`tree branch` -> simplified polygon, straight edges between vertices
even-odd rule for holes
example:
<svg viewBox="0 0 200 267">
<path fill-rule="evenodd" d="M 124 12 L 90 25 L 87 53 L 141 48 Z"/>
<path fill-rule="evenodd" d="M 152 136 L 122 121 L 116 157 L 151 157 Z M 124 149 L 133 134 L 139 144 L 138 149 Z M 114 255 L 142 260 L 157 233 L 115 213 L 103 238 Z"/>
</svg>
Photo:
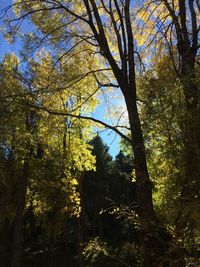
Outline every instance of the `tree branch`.
<svg viewBox="0 0 200 267">
<path fill-rule="evenodd" d="M 92 121 L 114 131 L 115 132 L 124 139 L 130 143 L 132 143 L 132 140 L 127 136 L 117 129 L 118 128 L 126 128 L 127 130 L 127 127 L 119 126 L 113 126 L 106 123 L 100 120 L 96 119 L 95 118 L 81 115 L 77 115 L 69 113 L 70 112 L 59 111 L 51 110 L 43 106 L 38 106 L 31 104 L 27 102 L 23 102 L 25 103 L 20 103 L 20 104 L 28 106 L 30 108 L 39 109 L 37 110 L 42 110 L 48 113 L 48 114 L 60 116 L 66 116 L 70 117 L 75 118 Z"/>
</svg>

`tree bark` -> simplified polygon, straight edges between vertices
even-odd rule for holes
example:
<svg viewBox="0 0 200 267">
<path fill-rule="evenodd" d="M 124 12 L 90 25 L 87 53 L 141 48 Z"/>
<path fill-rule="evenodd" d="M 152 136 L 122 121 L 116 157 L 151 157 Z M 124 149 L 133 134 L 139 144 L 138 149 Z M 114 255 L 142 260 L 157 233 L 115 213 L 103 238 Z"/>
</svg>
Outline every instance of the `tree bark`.
<svg viewBox="0 0 200 267">
<path fill-rule="evenodd" d="M 168 249 L 168 245 L 163 242 L 159 232 L 160 227 L 158 218 L 156 216 L 153 205 L 152 196 L 152 184 L 150 180 L 147 166 L 145 149 L 143 136 L 141 126 L 140 120 L 136 104 L 133 100 L 134 99 L 130 90 L 129 89 L 129 94 L 125 95 L 125 99 L 128 111 L 132 137 L 132 145 L 134 153 L 134 160 L 136 176 L 137 203 L 138 204 L 139 214 L 141 225 L 141 241 L 143 248 L 145 266 L 150 267 L 167 266 L 161 263 L 166 256 Z"/>
</svg>

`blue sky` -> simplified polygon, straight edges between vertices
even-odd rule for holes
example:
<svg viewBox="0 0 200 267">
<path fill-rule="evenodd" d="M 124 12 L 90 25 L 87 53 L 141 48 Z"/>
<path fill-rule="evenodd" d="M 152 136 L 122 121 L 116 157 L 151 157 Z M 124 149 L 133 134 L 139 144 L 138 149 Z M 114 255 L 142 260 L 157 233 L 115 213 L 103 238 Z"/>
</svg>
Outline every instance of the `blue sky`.
<svg viewBox="0 0 200 267">
<path fill-rule="evenodd" d="M 4 29 L 4 27 L 2 23 L 3 20 L 0 20 L 0 28 L 1 26 L 0 35 L 0 55 L 1 59 L 2 57 L 5 53 L 9 54 L 10 53 L 14 53 L 18 55 L 21 47 L 21 43 L 19 39 L 14 43 L 13 44 L 9 44 L 5 39 L 3 35 Z M 0 0 L 0 10 L 1 10 L 6 7 L 12 4 L 12 0 Z"/>
<path fill-rule="evenodd" d="M 120 144 L 119 146 L 120 139 L 119 135 L 109 129 L 105 129 L 107 130 L 98 130 L 99 135 L 100 135 L 103 140 L 109 147 L 110 148 L 109 151 L 112 157 L 115 157 L 118 153 L 120 149 Z M 98 118 L 96 119 L 102 120 L 108 124 L 112 125 L 113 121 L 110 119 L 108 117 L 106 113 L 105 108 L 106 108 L 104 103 L 103 103 L 101 104 L 100 104 L 92 114 L 93 114 L 93 117 Z"/>
<path fill-rule="evenodd" d="M 109 129 L 108 130 L 104 130 L 104 131 L 100 130 L 99 133 L 103 140 L 110 148 L 111 149 L 109 151 L 113 158 L 117 155 L 120 149 L 119 144 L 120 139 L 118 135 L 110 130 Z M 2 59 L 4 54 L 14 53 L 19 56 L 22 45 L 19 38 L 17 38 L 16 42 L 12 44 L 9 44 L 4 38 L 2 31 L 0 31 L 0 59 Z M 103 103 L 98 106 L 96 110 L 92 113 L 95 118 L 105 121 L 107 123 L 112 125 L 113 120 L 112 118 L 112 114 L 109 118 L 108 113 L 110 112 L 106 112 L 107 108 L 106 104 L 104 103 Z M 12 1 L 10 0 L 1 0 L 0 5 L 0 9 L 12 3 Z M 28 32 L 31 28 L 29 24 L 25 22 L 22 26 L 23 31 Z M 118 99 L 118 100 L 121 104 L 119 105 L 119 109 L 122 109 L 123 105 L 123 100 Z M 2 27 L 2 23 L 0 20 L 0 24 Z"/>
</svg>

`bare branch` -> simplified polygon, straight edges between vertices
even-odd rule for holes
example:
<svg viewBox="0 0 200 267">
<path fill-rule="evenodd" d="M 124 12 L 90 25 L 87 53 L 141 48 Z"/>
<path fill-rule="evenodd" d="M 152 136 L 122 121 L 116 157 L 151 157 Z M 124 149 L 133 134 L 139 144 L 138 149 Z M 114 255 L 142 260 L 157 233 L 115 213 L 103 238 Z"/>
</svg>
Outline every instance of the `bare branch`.
<svg viewBox="0 0 200 267">
<path fill-rule="evenodd" d="M 124 139 L 130 143 L 132 143 L 132 140 L 130 139 L 120 131 L 117 128 L 121 127 L 125 128 L 122 126 L 113 126 L 106 123 L 100 120 L 96 119 L 95 118 L 81 115 L 77 115 L 70 113 L 62 111 L 59 111 L 51 110 L 43 106 L 38 106 L 31 104 L 27 102 L 26 103 L 22 103 L 20 104 L 25 105 L 31 108 L 32 108 L 45 111 L 50 114 L 53 115 L 62 116 L 66 116 L 79 119 L 87 120 L 92 121 L 114 131 L 115 132 Z"/>
</svg>

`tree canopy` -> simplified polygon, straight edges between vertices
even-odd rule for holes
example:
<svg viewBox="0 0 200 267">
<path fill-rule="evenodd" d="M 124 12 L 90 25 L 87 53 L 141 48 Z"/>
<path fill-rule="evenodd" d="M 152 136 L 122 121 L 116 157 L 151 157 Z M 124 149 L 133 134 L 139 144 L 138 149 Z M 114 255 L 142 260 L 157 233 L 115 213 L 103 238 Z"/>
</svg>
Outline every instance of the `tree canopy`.
<svg viewBox="0 0 200 267">
<path fill-rule="evenodd" d="M 0 148 L 1 179 L 0 184 L 0 211 L 3 216 L 0 222 L 1 243 L 0 250 L 4 266 L 19 267 L 24 266 L 27 256 L 34 255 L 34 249 L 39 248 L 39 262 L 42 255 L 49 267 L 54 265 L 56 255 L 62 258 L 65 250 L 78 258 L 73 264 L 80 266 L 98 266 L 104 263 L 116 266 L 177 267 L 199 265 L 200 156 L 199 67 L 200 31 L 200 0 L 165 0 L 155 1 L 107 0 L 16 0 L 12 4 L 2 8 L 1 17 L 4 22 L 4 36 L 10 42 L 22 42 L 19 58 L 12 53 L 3 56 L 0 67 L 0 127 L 1 131 Z M 121 137 L 121 150 L 113 161 L 106 147 L 97 133 L 106 129 L 113 131 Z M 93 112 L 103 101 L 107 104 L 109 118 L 95 117 Z M 39 232 L 32 247 L 31 241 L 34 231 Z M 124 102 L 124 109 L 119 107 Z"/>
</svg>

